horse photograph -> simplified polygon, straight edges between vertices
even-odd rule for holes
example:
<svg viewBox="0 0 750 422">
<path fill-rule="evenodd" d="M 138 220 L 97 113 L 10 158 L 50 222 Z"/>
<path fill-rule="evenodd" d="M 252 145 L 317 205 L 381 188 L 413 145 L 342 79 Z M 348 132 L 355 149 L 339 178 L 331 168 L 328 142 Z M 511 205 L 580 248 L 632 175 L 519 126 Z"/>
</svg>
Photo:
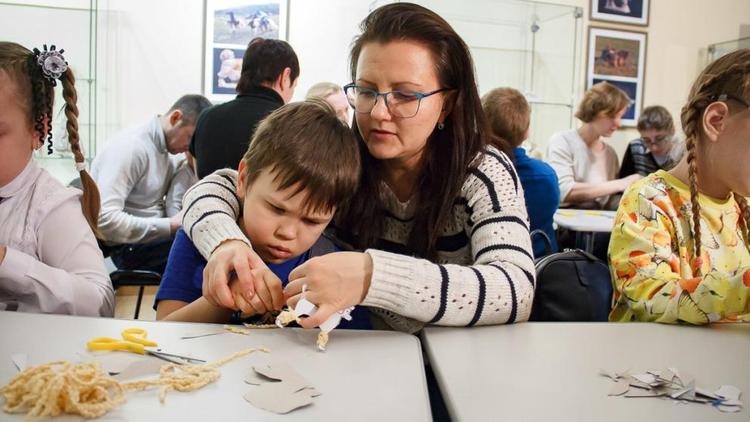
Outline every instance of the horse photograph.
<svg viewBox="0 0 750 422">
<path fill-rule="evenodd" d="M 640 44 L 638 40 L 625 39 L 602 36 L 596 36 L 595 49 L 596 54 L 594 69 L 595 74 L 600 75 L 630 77 L 634 78 L 638 77 L 638 66 L 639 60 Z"/>
<path fill-rule="evenodd" d="M 228 7 L 213 9 L 213 42 L 219 44 L 246 45 L 252 38 L 259 37 L 274 39 L 279 39 L 279 4 L 270 2 L 253 4 L 245 1 L 244 4 Z"/>
</svg>

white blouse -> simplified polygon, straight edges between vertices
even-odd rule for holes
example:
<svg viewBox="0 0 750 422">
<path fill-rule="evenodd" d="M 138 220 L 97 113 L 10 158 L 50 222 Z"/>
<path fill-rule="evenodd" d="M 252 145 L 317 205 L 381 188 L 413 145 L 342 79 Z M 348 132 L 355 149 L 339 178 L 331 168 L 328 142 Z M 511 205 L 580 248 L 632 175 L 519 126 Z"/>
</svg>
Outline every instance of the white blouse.
<svg viewBox="0 0 750 422">
<path fill-rule="evenodd" d="M 561 207 L 573 206 L 574 204 L 565 201 L 576 182 L 596 184 L 616 179 L 619 168 L 619 164 L 617 154 L 611 146 L 604 142 L 604 150 L 594 153 L 586 144 L 575 129 L 555 133 L 549 140 L 547 150 L 547 161 L 557 174 L 560 191 Z M 609 195 L 595 199 L 600 205 L 604 205 L 609 199 Z"/>
<path fill-rule="evenodd" d="M 114 292 L 104 264 L 104 260 L 95 238 L 82 213 L 79 190 L 65 187 L 31 160 L 24 170 L 8 184 L 0 188 L 0 245 L 6 246 L 6 254 L 0 265 L 0 310 L 99 316 L 112 316 L 114 311 Z"/>
</svg>

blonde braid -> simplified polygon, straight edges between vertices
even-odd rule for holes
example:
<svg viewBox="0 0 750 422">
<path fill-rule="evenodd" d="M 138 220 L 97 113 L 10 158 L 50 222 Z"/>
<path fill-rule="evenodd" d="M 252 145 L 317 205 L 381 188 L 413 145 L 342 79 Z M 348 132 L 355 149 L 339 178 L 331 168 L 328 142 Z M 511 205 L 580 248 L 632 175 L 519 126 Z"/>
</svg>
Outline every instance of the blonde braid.
<svg viewBox="0 0 750 422">
<path fill-rule="evenodd" d="M 65 102 L 65 113 L 67 121 L 66 127 L 69 141 L 74 157 L 76 163 L 85 163 L 85 158 L 81 150 L 78 121 L 79 111 L 77 105 L 77 92 L 75 86 L 75 79 L 72 69 L 68 68 L 61 78 L 63 90 L 62 94 Z M 81 182 L 83 189 L 83 195 L 81 201 L 83 214 L 92 230 L 97 237 L 101 237 L 98 228 L 98 219 L 100 208 L 100 195 L 97 186 L 92 178 L 83 167 L 79 172 Z"/>
</svg>

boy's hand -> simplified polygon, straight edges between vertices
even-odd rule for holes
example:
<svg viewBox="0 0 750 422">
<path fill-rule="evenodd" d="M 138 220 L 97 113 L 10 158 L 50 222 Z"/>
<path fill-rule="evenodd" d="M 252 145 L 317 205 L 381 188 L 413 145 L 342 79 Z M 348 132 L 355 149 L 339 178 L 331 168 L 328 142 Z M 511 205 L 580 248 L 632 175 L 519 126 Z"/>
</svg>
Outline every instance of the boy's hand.
<svg viewBox="0 0 750 422">
<path fill-rule="evenodd" d="M 306 299 L 317 306 L 318 310 L 312 316 L 302 319 L 300 325 L 306 328 L 316 327 L 323 323 L 335 312 L 361 303 L 367 295 L 372 277 L 373 265 L 372 258 L 367 253 L 351 252 L 335 252 L 311 259 L 293 270 L 289 276 L 289 282 L 284 290 L 284 294 L 290 307 L 295 307 L 301 296 L 303 285 L 307 286 Z"/>
<path fill-rule="evenodd" d="M 246 301 L 243 296 L 241 290 L 241 285 L 238 279 L 234 279 L 230 282 L 229 287 L 237 307 L 241 311 L 245 314 L 253 315 L 258 314 L 262 315 L 268 312 L 280 310 L 284 305 L 284 299 L 281 280 L 270 270 L 264 267 L 251 270 L 251 275 L 254 281 L 254 287 L 255 293 L 250 301 Z"/>
<path fill-rule="evenodd" d="M 229 240 L 220 244 L 211 255 L 203 272 L 203 295 L 211 304 L 231 309 L 237 309 L 233 295 L 228 286 L 229 276 L 234 271 L 238 280 L 238 290 L 245 303 L 251 303 L 255 292 L 254 280 L 251 269 L 268 268 L 261 258 L 245 243 L 238 240 Z"/>
</svg>

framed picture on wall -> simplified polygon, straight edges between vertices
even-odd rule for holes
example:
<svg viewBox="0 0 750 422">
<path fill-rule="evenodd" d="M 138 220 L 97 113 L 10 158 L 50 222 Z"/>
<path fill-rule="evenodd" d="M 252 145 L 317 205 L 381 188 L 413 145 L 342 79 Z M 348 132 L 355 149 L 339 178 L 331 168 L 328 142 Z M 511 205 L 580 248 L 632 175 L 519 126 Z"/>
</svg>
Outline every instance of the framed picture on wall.
<svg viewBox="0 0 750 422">
<path fill-rule="evenodd" d="M 590 16 L 590 20 L 605 21 L 644 26 L 648 26 L 650 0 L 591 0 Z"/>
<path fill-rule="evenodd" d="M 607 82 L 613 84 L 627 93 L 631 100 L 631 104 L 622 117 L 622 126 L 635 126 L 642 107 L 642 103 L 646 57 L 646 47 L 647 35 L 643 32 L 625 31 L 594 27 L 589 27 L 587 63 L 587 89 L 598 82 Z"/>
<path fill-rule="evenodd" d="M 224 102 L 233 99 L 236 95 L 235 89 L 241 73 L 243 56 L 248 44 L 253 38 L 260 37 L 274 39 L 284 39 L 286 32 L 287 0 L 205 0 L 204 24 L 203 91 L 205 96 L 213 102 Z"/>
</svg>

